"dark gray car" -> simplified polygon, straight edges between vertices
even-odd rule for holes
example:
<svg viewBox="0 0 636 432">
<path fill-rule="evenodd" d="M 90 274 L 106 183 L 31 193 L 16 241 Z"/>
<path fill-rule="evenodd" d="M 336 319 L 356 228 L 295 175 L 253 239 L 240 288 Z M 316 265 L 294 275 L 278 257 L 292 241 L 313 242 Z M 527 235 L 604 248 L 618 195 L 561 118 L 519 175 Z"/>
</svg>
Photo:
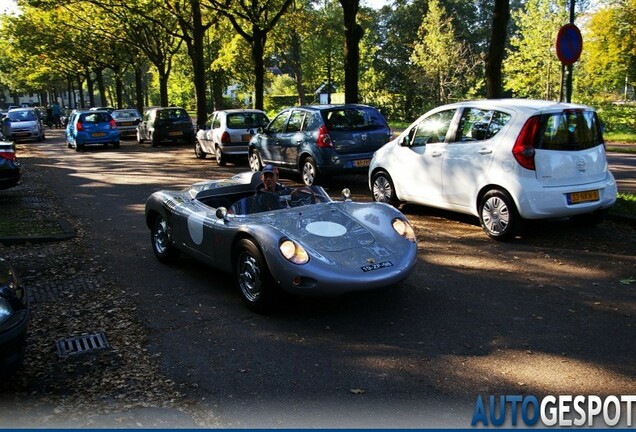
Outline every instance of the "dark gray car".
<svg viewBox="0 0 636 432">
<path fill-rule="evenodd" d="M 249 144 L 248 155 L 249 164 L 252 171 L 261 171 L 263 164 L 272 164 L 281 168 L 300 173 L 305 184 L 312 185 L 320 182 L 325 176 L 355 173 L 367 173 L 369 164 L 374 152 L 386 143 L 391 138 L 391 131 L 385 119 L 377 109 L 366 105 L 352 104 L 342 105 L 319 105 L 294 107 L 283 110 L 263 129 L 253 137 Z"/>
</svg>

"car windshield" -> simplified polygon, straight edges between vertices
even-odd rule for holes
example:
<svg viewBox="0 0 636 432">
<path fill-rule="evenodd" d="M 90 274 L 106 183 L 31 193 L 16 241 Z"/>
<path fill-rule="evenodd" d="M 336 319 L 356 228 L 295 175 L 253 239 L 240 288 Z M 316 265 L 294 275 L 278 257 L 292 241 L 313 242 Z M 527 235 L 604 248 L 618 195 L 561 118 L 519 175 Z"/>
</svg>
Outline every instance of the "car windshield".
<svg viewBox="0 0 636 432">
<path fill-rule="evenodd" d="M 329 130 L 353 131 L 374 129 L 387 127 L 386 121 L 378 111 L 372 108 L 364 107 L 353 108 L 349 107 L 324 111 L 322 114 L 326 125 Z"/>
<path fill-rule="evenodd" d="M 37 121 L 37 116 L 35 112 L 30 110 L 23 111 L 11 111 L 7 114 L 11 122 Z"/>
<path fill-rule="evenodd" d="M 304 186 L 297 188 L 284 188 L 283 190 L 275 192 L 264 192 L 246 197 L 234 203 L 228 210 L 228 214 L 241 215 L 247 215 L 316 204 L 321 203 L 330 202 L 331 200 L 324 190 L 319 186 Z"/>
<path fill-rule="evenodd" d="M 253 113 L 248 112 L 244 113 L 231 113 L 227 115 L 227 127 L 230 129 L 245 129 L 263 127 L 267 126 L 269 121 L 265 114 L 261 113 Z"/>
</svg>

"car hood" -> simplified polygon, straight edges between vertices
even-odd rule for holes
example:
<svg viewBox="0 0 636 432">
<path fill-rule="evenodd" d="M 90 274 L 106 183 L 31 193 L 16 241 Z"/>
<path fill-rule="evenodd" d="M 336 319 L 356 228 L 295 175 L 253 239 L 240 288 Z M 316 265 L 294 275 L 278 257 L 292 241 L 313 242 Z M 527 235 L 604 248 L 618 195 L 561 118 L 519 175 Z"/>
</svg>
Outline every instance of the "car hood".
<svg viewBox="0 0 636 432">
<path fill-rule="evenodd" d="M 325 253 L 334 252 L 340 252 L 370 246 L 376 242 L 376 236 L 368 227 L 360 223 L 351 211 L 351 206 L 341 203 L 326 203 L 299 207 L 291 209 L 259 214 L 250 216 L 271 227 L 289 238 L 299 242 L 305 247 Z"/>
</svg>

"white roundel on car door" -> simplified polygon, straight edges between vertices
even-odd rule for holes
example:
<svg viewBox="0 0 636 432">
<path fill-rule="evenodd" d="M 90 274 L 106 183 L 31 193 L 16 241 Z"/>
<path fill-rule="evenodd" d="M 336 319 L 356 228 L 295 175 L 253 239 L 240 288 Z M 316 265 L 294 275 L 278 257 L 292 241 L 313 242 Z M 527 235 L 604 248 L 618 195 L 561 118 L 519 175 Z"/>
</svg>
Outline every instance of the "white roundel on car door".
<svg viewBox="0 0 636 432">
<path fill-rule="evenodd" d="M 200 213 L 193 213 L 189 216 L 187 221 L 188 231 L 191 238 L 194 243 L 198 245 L 201 245 L 203 241 L 203 222 L 206 217 L 205 211 Z"/>
</svg>

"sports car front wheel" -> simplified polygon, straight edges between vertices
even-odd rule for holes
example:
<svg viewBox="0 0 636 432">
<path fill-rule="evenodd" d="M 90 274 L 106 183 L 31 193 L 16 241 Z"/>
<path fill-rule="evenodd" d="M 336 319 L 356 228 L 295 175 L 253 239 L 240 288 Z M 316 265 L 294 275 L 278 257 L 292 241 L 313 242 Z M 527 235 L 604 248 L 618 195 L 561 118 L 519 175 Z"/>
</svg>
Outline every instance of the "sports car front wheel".
<svg viewBox="0 0 636 432">
<path fill-rule="evenodd" d="M 173 246 L 169 238 L 167 221 L 161 216 L 157 216 L 154 221 L 152 230 L 151 231 L 151 240 L 154 253 L 159 261 L 165 263 L 174 263 L 180 257 L 180 251 Z"/>
<path fill-rule="evenodd" d="M 266 313 L 277 307 L 281 294 L 280 288 L 275 283 L 272 278 L 266 263 L 259 249 L 253 241 L 246 239 L 242 239 L 237 245 L 235 251 L 235 275 L 237 283 L 242 299 L 248 307 L 255 312 L 260 313 Z"/>
</svg>

